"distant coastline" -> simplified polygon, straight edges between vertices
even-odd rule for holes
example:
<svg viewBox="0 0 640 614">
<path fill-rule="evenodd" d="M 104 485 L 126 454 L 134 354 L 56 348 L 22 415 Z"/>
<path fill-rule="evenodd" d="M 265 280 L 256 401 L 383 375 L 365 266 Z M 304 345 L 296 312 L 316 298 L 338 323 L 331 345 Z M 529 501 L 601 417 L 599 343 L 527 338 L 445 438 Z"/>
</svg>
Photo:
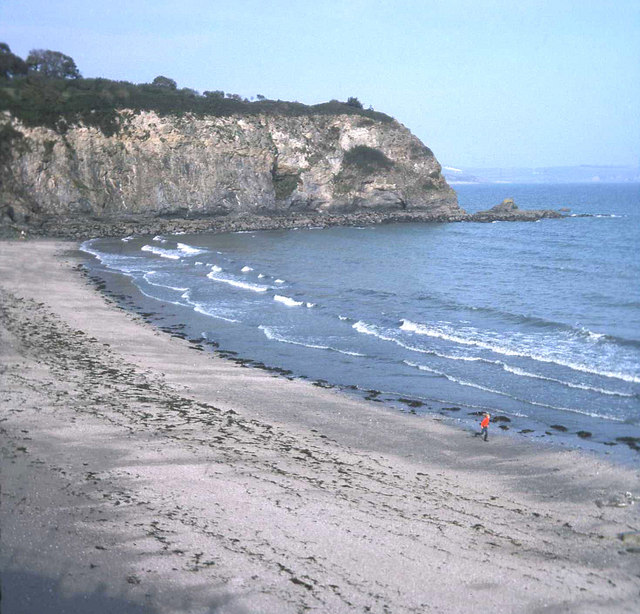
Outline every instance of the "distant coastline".
<svg viewBox="0 0 640 614">
<path fill-rule="evenodd" d="M 509 168 L 487 167 L 464 167 L 443 165 L 443 174 L 449 185 L 504 184 L 555 184 L 590 183 L 594 184 L 603 183 L 640 183 L 640 168 L 636 166 L 587 165 L 551 167 L 517 167 Z"/>
</svg>

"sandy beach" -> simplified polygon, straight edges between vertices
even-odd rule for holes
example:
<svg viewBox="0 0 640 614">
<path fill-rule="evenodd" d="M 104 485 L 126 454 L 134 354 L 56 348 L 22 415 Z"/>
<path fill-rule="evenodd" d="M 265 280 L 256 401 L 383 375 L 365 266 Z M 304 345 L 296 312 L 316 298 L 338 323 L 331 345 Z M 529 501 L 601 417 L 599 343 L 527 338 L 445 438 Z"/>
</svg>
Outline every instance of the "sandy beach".
<svg viewBox="0 0 640 614">
<path fill-rule="evenodd" d="M 1 613 L 215 613 L 380 612 L 637 612 L 640 594 L 640 472 L 586 454 L 524 443 L 493 429 L 488 443 L 434 418 L 396 412 L 305 382 L 246 367 L 205 352 L 188 341 L 162 333 L 97 292 L 82 273 L 76 243 L 60 241 L 0 241 L 0 434 L 2 447 L 1 540 Z"/>
</svg>

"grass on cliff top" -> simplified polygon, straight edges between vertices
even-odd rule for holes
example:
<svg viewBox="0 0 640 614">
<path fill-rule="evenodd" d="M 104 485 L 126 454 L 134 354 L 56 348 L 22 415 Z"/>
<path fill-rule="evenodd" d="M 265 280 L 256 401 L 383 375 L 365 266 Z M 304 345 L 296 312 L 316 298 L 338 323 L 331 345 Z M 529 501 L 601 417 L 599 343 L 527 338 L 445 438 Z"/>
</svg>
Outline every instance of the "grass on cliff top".
<svg viewBox="0 0 640 614">
<path fill-rule="evenodd" d="M 238 96 L 226 97 L 215 92 L 205 96 L 189 89 L 174 89 L 148 84 L 135 84 L 104 79 L 52 79 L 33 74 L 8 80 L 0 80 L 0 111 L 8 111 L 28 126 L 45 126 L 63 133 L 70 124 L 83 124 L 97 127 L 108 136 L 117 133 L 120 128 L 118 110 L 129 109 L 136 111 L 153 111 L 161 115 L 182 115 L 186 113 L 215 116 L 267 114 L 277 116 L 337 115 L 342 114 L 356 115 L 380 122 L 390 122 L 394 119 L 383 113 L 359 108 L 335 100 L 317 105 L 306 105 L 296 102 L 261 100 L 251 102 Z"/>
</svg>

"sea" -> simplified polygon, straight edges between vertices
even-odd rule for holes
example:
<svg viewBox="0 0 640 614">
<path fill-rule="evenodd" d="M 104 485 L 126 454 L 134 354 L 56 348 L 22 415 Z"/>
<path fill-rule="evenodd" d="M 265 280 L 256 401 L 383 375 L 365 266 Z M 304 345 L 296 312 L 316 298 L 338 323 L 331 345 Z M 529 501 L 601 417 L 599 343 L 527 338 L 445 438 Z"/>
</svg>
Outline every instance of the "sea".
<svg viewBox="0 0 640 614">
<path fill-rule="evenodd" d="M 268 369 L 283 377 L 308 379 L 318 386 L 333 387 L 379 404 L 373 409 L 434 416 L 472 432 L 484 410 L 493 414 L 492 434 L 589 451 L 625 464 L 638 465 L 640 453 L 640 184 L 592 184 L 565 185 L 488 184 L 455 186 L 461 206 L 469 212 L 487 209 L 510 196 L 523 209 L 568 208 L 567 218 L 529 222 L 388 224 L 366 227 L 344 227 L 90 239 L 82 245 L 89 274 L 115 300 L 168 333 L 188 338 L 196 349 L 214 352 L 247 365 Z"/>
</svg>

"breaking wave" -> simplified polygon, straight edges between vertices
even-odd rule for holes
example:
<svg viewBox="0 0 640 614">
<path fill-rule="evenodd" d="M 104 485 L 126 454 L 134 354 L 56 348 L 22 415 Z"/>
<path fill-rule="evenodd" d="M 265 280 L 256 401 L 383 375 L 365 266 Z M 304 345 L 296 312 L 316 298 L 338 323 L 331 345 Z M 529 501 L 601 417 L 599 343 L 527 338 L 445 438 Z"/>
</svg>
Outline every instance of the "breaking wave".
<svg viewBox="0 0 640 614">
<path fill-rule="evenodd" d="M 237 280 L 216 275 L 219 271 L 212 270 L 206 277 L 213 281 L 226 284 L 241 289 L 259 293 L 265 292 L 270 288 L 261 285 Z"/>
<path fill-rule="evenodd" d="M 325 345 L 313 344 L 296 341 L 282 336 L 277 333 L 270 327 L 260 325 L 259 328 L 268 339 L 277 341 L 283 343 L 305 347 L 312 349 L 327 350 L 350 356 L 361 357 L 365 356 L 364 354 L 340 349 Z"/>
<path fill-rule="evenodd" d="M 490 342 L 480 339 L 469 337 L 421 324 L 417 324 L 409 320 L 403 319 L 399 329 L 407 332 L 437 338 L 459 344 L 476 347 L 507 356 L 527 358 L 540 362 L 554 364 L 568 368 L 572 370 L 634 383 L 640 383 L 640 377 L 631 374 L 602 370 L 583 364 L 554 357 L 545 356 L 537 352 L 529 351 L 525 349 L 514 349 L 495 342 Z"/>
<path fill-rule="evenodd" d="M 596 412 L 590 412 L 572 408 L 552 405 L 518 397 L 505 392 L 487 387 L 455 377 L 444 372 L 416 363 L 404 360 L 403 362 L 409 366 L 425 372 L 429 372 L 437 376 L 442 377 L 454 383 L 511 399 L 517 402 L 559 411 L 574 413 L 616 422 L 624 422 L 623 419 L 613 416 Z"/>
</svg>

